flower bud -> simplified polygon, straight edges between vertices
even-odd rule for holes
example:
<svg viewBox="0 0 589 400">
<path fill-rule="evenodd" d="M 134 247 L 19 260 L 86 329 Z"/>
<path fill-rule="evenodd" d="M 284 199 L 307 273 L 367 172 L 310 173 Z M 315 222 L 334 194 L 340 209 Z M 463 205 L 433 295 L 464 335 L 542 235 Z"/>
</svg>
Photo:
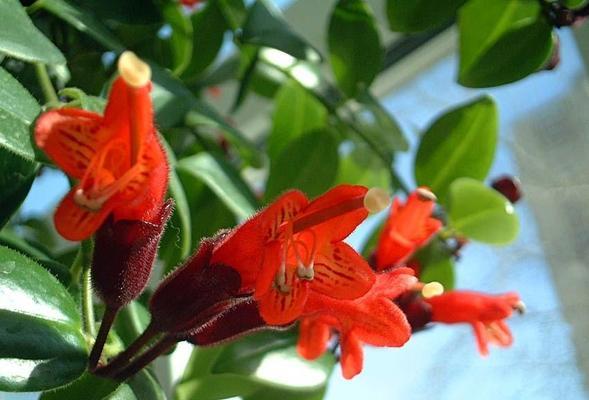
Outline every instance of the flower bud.
<svg viewBox="0 0 589 400">
<path fill-rule="evenodd" d="M 241 279 L 239 273 L 231 267 L 220 264 L 211 265 L 210 262 L 214 247 L 221 238 L 217 238 L 203 240 L 197 253 L 181 267 L 168 276 L 157 288 L 150 302 L 150 309 L 152 316 L 152 324 L 158 331 L 171 333 L 180 336 L 185 336 L 198 329 L 210 320 L 215 318 L 234 304 L 241 285 Z"/>
<path fill-rule="evenodd" d="M 515 177 L 507 175 L 494 179 L 491 185 L 493 189 L 497 191 L 507 198 L 513 205 L 520 200 L 522 196 L 521 185 L 519 180 Z"/>
<path fill-rule="evenodd" d="M 91 270 L 92 283 L 97 294 L 110 309 L 118 309 L 136 298 L 141 294 L 148 282 L 157 251 L 165 226 L 173 211 L 173 201 L 169 200 L 164 203 L 156 216 L 149 222 L 138 220 L 122 220 L 114 221 L 112 214 L 96 233 L 93 260 Z"/>
</svg>

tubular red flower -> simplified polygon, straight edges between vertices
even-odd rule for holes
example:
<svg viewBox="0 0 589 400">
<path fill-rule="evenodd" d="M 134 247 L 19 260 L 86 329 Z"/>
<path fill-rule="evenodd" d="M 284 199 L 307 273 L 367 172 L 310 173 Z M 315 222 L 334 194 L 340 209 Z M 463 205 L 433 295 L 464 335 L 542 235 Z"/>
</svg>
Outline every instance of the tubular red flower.
<svg viewBox="0 0 589 400">
<path fill-rule="evenodd" d="M 442 226 L 442 222 L 430 216 L 435 206 L 435 196 L 426 188 L 419 188 L 408 197 L 406 204 L 402 205 L 399 199 L 395 199 L 389 216 L 382 231 L 374 256 L 375 268 L 379 271 L 398 266 L 407 261 L 416 250 L 425 245 Z"/>
<path fill-rule="evenodd" d="M 374 274 L 362 257 L 348 245 L 342 242 L 368 215 L 368 208 L 377 208 L 382 194 L 360 186 L 340 185 L 311 202 L 299 191 L 289 191 L 247 222 L 233 230 L 215 249 L 210 263 L 228 265 L 239 271 L 242 279 L 242 292 L 247 293 L 253 290 L 263 318 L 270 325 L 282 325 L 294 321 L 302 312 L 310 293 L 319 293 L 338 299 L 355 299 L 365 294 L 375 282 Z"/>
<path fill-rule="evenodd" d="M 35 142 L 67 175 L 79 182 L 62 201 L 55 214 L 56 229 L 65 238 L 71 240 L 83 240 L 92 235 L 112 212 L 115 222 L 119 220 L 138 220 L 149 221 L 159 212 L 167 188 L 168 166 L 166 156 L 157 136 L 153 120 L 153 112 L 149 93 L 151 89 L 149 66 L 138 59 L 131 52 L 124 52 L 119 61 L 119 71 L 121 75 L 113 83 L 104 116 L 78 109 L 65 108 L 44 112 L 37 120 L 35 128 Z"/>
<path fill-rule="evenodd" d="M 376 346 L 399 347 L 406 343 L 411 334 L 411 329 L 405 316 L 398 306 L 393 303 L 394 299 L 411 288 L 417 281 L 410 269 L 406 268 L 397 268 L 388 272 L 377 275 L 375 283 L 368 293 L 356 300 L 340 300 L 317 294 L 310 296 L 305 308 L 305 313 L 301 320 L 300 333 L 297 349 L 300 355 L 308 359 L 315 359 L 324 353 L 327 347 L 331 329 L 339 332 L 342 354 L 341 363 L 343 376 L 349 380 L 362 371 L 363 358 L 362 343 L 369 344 Z"/>
<path fill-rule="evenodd" d="M 461 291 L 455 290 L 425 300 L 431 307 L 432 321 L 450 324 L 461 323 L 467 323 L 472 326 L 477 340 L 478 349 L 481 355 L 485 356 L 489 354 L 488 344 L 492 343 L 502 347 L 507 347 L 512 344 L 513 338 L 510 330 L 504 320 L 510 317 L 515 309 L 523 313 L 523 304 L 516 293 L 509 293 L 498 295 L 492 295 L 470 291 Z"/>
</svg>

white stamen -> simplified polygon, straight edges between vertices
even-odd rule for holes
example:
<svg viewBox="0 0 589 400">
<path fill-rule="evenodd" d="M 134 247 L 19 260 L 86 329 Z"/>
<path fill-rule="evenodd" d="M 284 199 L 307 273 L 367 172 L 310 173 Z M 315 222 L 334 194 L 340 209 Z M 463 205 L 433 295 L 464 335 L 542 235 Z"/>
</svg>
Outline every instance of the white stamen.
<svg viewBox="0 0 589 400">
<path fill-rule="evenodd" d="M 526 312 L 527 308 L 524 302 L 520 300 L 515 304 L 513 308 L 520 314 L 524 314 Z"/>
<path fill-rule="evenodd" d="M 304 280 L 313 280 L 314 276 L 314 261 L 310 261 L 312 262 L 307 266 L 306 266 L 301 262 L 299 261 L 297 268 L 297 275 L 299 279 Z"/>
<path fill-rule="evenodd" d="M 415 192 L 419 196 L 421 200 L 428 201 L 437 201 L 437 198 L 435 194 L 426 188 L 422 187 L 418 187 Z"/>
<path fill-rule="evenodd" d="M 377 213 L 385 209 L 390 204 L 390 199 L 386 191 L 380 188 L 375 187 L 368 190 L 364 197 L 364 207 L 371 213 Z"/>
<path fill-rule="evenodd" d="M 120 55 L 118 62 L 118 71 L 121 76 L 128 85 L 138 89 L 143 87 L 148 84 L 151 79 L 151 70 L 150 66 L 139 58 L 131 51 L 125 51 Z"/>
<path fill-rule="evenodd" d="M 429 298 L 433 297 L 438 296 L 444 293 L 444 288 L 442 284 L 438 282 L 431 282 L 424 285 L 421 291 L 422 296 L 425 298 Z"/>
<path fill-rule="evenodd" d="M 74 192 L 73 201 L 78 205 L 91 211 L 99 211 L 108 199 L 109 198 L 104 196 L 94 199 L 88 198 L 84 192 L 83 189 L 79 188 Z"/>
</svg>

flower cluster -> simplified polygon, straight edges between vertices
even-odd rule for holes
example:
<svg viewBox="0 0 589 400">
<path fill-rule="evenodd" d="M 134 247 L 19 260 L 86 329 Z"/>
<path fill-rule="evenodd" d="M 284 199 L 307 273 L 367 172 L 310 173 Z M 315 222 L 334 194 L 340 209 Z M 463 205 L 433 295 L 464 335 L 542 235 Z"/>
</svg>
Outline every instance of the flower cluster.
<svg viewBox="0 0 589 400">
<path fill-rule="evenodd" d="M 504 321 L 515 310 L 522 310 L 522 303 L 515 293 L 495 296 L 465 291 L 443 292 L 441 285 L 419 283 L 419 263 L 412 258 L 418 249 L 428 244 L 443 226 L 442 220 L 432 216 L 436 206 L 436 196 L 424 186 L 409 194 L 405 204 L 395 198 L 373 254 L 368 261 L 343 241 L 371 214 L 388 207 L 389 198 L 383 190 L 351 185 L 340 185 L 311 201 L 300 191 L 288 191 L 241 225 L 202 241 L 196 253 L 159 284 L 150 300 L 151 323 L 137 342 L 106 366 L 99 365 L 102 348 L 117 311 L 138 296 L 147 284 L 165 226 L 172 212 L 173 202 L 164 200 L 168 182 L 168 160 L 156 133 L 150 95 L 150 67 L 132 54 L 125 51 L 118 62 L 119 77 L 113 82 L 104 116 L 78 109 L 64 108 L 48 111 L 36 121 L 35 142 L 56 164 L 75 181 L 73 188 L 60 204 L 55 215 L 55 226 L 65 239 L 80 240 L 95 236 L 92 276 L 94 288 L 107 307 L 90 360 L 90 366 L 95 372 L 122 379 L 137 371 L 176 342 L 186 340 L 201 346 L 217 344 L 260 329 L 281 329 L 299 323 L 300 334 L 297 348 L 302 357 L 311 360 L 322 356 L 336 337 L 341 347 L 341 364 L 344 377 L 350 379 L 362 370 L 363 358 L 362 345 L 397 347 L 404 345 L 415 331 L 429 323 L 468 323 L 473 327 L 481 354 L 488 354 L 488 343 L 510 346 L 513 337 Z M 141 355 L 135 353 L 157 336 L 161 339 Z"/>
</svg>

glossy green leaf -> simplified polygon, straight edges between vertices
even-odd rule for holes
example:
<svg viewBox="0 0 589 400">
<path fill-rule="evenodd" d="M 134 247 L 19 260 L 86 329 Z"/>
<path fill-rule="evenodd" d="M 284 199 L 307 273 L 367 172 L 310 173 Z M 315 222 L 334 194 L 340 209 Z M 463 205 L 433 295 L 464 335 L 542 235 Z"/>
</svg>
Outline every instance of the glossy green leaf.
<svg viewBox="0 0 589 400">
<path fill-rule="evenodd" d="M 483 87 L 496 86 L 516 81 L 543 68 L 551 56 L 553 49 L 552 27 L 544 16 L 540 2 L 532 0 L 471 0 L 459 11 L 460 47 L 460 56 L 458 80 L 462 85 L 470 87 Z"/>
<path fill-rule="evenodd" d="M 337 179 L 335 183 L 342 184 L 350 184 L 363 185 L 369 187 L 378 187 L 385 188 L 389 186 L 389 172 L 380 159 L 374 156 L 374 153 L 365 145 L 356 145 L 354 149 L 348 154 L 340 159 Z"/>
<path fill-rule="evenodd" d="M 284 332 L 263 332 L 247 336 L 220 349 L 205 349 L 204 360 L 208 368 L 199 368 L 204 356 L 198 354 L 192 358 L 186 375 L 177 389 L 178 399 L 183 400 L 193 399 L 206 400 L 220 399 L 235 396 L 247 397 L 253 399 L 261 398 L 286 399 L 313 399 L 324 391 L 327 380 L 333 368 L 335 360 L 331 355 L 327 355 L 313 362 L 305 361 L 296 354 L 295 346 L 297 335 L 295 330 Z M 290 372 L 285 374 L 286 369 Z"/>
<path fill-rule="evenodd" d="M 389 26 L 393 31 L 402 32 L 416 32 L 435 28 L 451 20 L 454 16 L 459 8 L 464 4 L 466 0 L 387 0 L 386 7 Z"/>
<path fill-rule="evenodd" d="M 280 89 L 276 95 L 272 129 L 267 142 L 269 158 L 274 159 L 294 140 L 311 131 L 325 127 L 327 120 L 327 111 L 323 105 L 310 93 L 295 81 L 289 79 Z"/>
<path fill-rule="evenodd" d="M 166 400 L 166 396 L 161 386 L 152 374 L 147 370 L 143 370 L 129 379 L 127 383 L 130 387 L 135 397 L 139 400 Z"/>
<path fill-rule="evenodd" d="M 120 382 L 95 376 L 87 372 L 69 385 L 54 390 L 45 392 L 41 395 L 40 400 L 78 400 L 82 399 L 87 400 L 101 400 L 106 398 L 115 393 L 121 384 Z"/>
<path fill-rule="evenodd" d="M 315 49 L 299 35 L 291 29 L 281 14 L 279 9 L 270 1 L 266 0 L 256 0 L 249 10 L 247 18 L 244 24 L 240 39 L 242 43 L 273 48 L 281 51 L 299 59 L 307 59 L 313 61 L 317 61 L 321 58 L 319 52 Z"/>
<path fill-rule="evenodd" d="M 182 8 L 173 2 L 167 2 L 162 7 L 162 11 L 165 21 L 170 26 L 171 34 L 168 41 L 172 57 L 172 70 L 174 75 L 177 76 L 185 70 L 193 57 L 193 25 L 189 15 L 183 12 Z"/>
<path fill-rule="evenodd" d="M 238 219 L 245 219 L 252 215 L 257 207 L 257 200 L 247 185 L 236 170 L 223 160 L 215 157 L 207 153 L 201 153 L 196 155 L 183 159 L 178 162 L 178 170 L 192 175 L 198 178 L 208 186 L 227 206 L 234 214 Z"/>
<path fill-rule="evenodd" d="M 40 111 L 40 107 L 34 98 L 7 72 L 0 67 L 0 147 L 31 161 L 35 160 L 35 154 L 29 131 L 32 123 Z"/>
<path fill-rule="evenodd" d="M 485 178 L 493 162 L 498 134 L 498 117 L 497 108 L 493 100 L 488 97 L 482 97 L 448 112 L 437 119 L 425 132 L 420 143 L 415 162 L 415 177 L 418 185 L 428 186 L 438 197 L 443 204 L 446 199 L 446 194 L 451 183 L 459 177 L 468 177 L 481 180 Z"/>
<path fill-rule="evenodd" d="M 0 229 L 4 226 L 21 205 L 28 193 L 36 176 L 37 168 L 37 164 L 28 160 L 22 158 L 4 149 L 0 148 Z"/>
<path fill-rule="evenodd" d="M 100 20 L 118 25 L 122 24 L 141 25 L 147 25 L 158 24 L 162 22 L 162 13 L 158 6 L 159 2 L 152 0 L 127 0 L 123 1 L 117 0 L 74 0 L 81 7 L 90 11 Z"/>
<path fill-rule="evenodd" d="M 0 391 L 35 391 L 44 390 L 60 386 L 72 381 L 82 374 L 86 367 L 87 351 L 85 339 L 81 331 L 81 323 L 77 307 L 65 288 L 48 272 L 32 260 L 7 247 L 0 247 L 0 325 L 2 329 L 0 333 Z"/>
<path fill-rule="evenodd" d="M 340 0 L 334 9 L 330 19 L 328 31 L 328 40 L 330 63 L 339 87 L 347 96 L 354 97 L 360 89 L 368 88 L 382 67 L 384 53 L 380 40 L 378 29 L 372 11 L 365 0 Z"/>
<path fill-rule="evenodd" d="M 126 346 L 130 345 L 146 328 L 150 321 L 150 315 L 148 310 L 139 301 L 133 301 L 119 311 L 116 318 L 114 325 L 117 335 Z"/>
<path fill-rule="evenodd" d="M 125 47 L 112 32 L 108 29 L 89 11 L 70 1 L 64 0 L 38 0 L 35 6 L 40 6 L 49 12 L 62 19 L 81 32 L 89 35 L 108 49 L 119 52 L 123 51 Z"/>
<path fill-rule="evenodd" d="M 449 226 L 459 234 L 471 239 L 492 244 L 508 244 L 516 238 L 519 230 L 519 220 L 511 203 L 503 196 L 493 189 L 478 181 L 468 178 L 459 178 L 450 186 L 448 212 Z"/>
<path fill-rule="evenodd" d="M 563 0 L 562 2 L 564 6 L 569 7 L 567 8 L 577 9 L 582 7 L 588 4 L 589 2 L 586 0 Z"/>
<path fill-rule="evenodd" d="M 442 240 L 435 238 L 428 245 L 417 252 L 414 256 L 419 263 L 421 270 L 419 277 L 420 281 L 425 283 L 434 282 L 438 282 L 442 284 L 446 290 L 452 290 L 455 285 L 455 275 L 453 257 L 450 251 Z"/>
<path fill-rule="evenodd" d="M 219 1 L 215 2 L 206 2 L 203 8 L 193 14 L 191 17 L 192 30 L 190 35 L 192 46 L 189 62 L 181 76 L 182 79 L 188 82 L 193 82 L 197 80 L 205 69 L 214 61 L 224 41 L 224 35 L 229 26 L 225 23 L 225 18 L 221 11 Z"/>
<path fill-rule="evenodd" d="M 270 170 L 266 188 L 265 199 L 271 200 L 284 191 L 291 188 L 296 188 L 301 190 L 309 196 L 314 197 L 322 193 L 332 186 L 337 176 L 338 166 L 338 142 L 332 133 L 325 129 L 310 132 L 290 142 L 280 153 L 277 157 L 271 160 Z"/>
<path fill-rule="evenodd" d="M 0 24 L 0 52 L 12 57 L 29 62 L 36 62 L 48 64 L 63 64 L 67 61 L 57 47 L 42 34 L 34 25 L 18 0 L 2 0 L 0 3 L 0 16 L 2 16 L 2 20 Z M 3 85 L 0 81 L 0 89 Z"/>
</svg>

